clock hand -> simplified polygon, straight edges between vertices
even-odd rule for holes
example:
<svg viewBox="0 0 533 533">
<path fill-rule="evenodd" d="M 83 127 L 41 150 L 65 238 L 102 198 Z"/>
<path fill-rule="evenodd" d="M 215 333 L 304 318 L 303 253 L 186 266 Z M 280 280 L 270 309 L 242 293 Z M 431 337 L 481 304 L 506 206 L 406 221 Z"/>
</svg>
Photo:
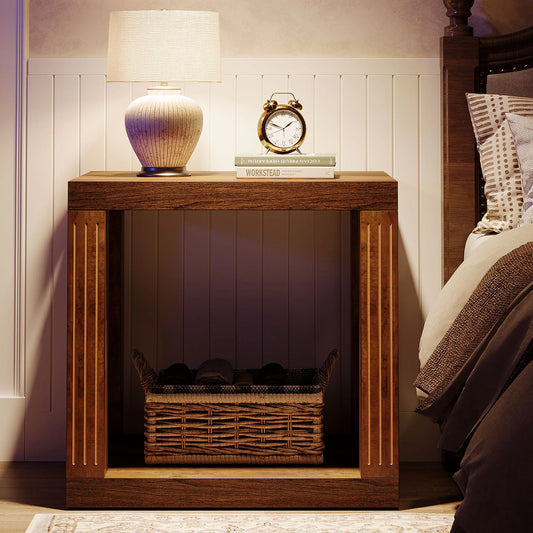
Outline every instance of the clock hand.
<svg viewBox="0 0 533 533">
<path fill-rule="evenodd" d="M 269 132 L 272 134 L 276 134 L 282 132 L 284 135 L 285 133 L 285 128 L 283 127 L 277 127 L 277 129 L 269 129 Z"/>
</svg>

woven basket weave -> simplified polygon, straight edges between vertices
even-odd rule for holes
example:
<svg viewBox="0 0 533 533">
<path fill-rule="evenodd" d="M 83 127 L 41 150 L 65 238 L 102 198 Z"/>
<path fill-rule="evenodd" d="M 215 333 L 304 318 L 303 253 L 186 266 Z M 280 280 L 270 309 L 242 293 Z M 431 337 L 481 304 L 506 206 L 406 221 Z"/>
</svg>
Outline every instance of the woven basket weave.
<svg viewBox="0 0 533 533">
<path fill-rule="evenodd" d="M 333 350 L 320 369 L 307 369 L 289 371 L 287 385 L 279 386 L 248 386 L 220 385 L 213 387 L 198 385 L 156 387 L 157 375 L 140 352 L 134 351 L 132 356 L 145 392 L 145 432 L 144 455 L 146 464 L 319 464 L 323 462 L 323 417 L 324 395 L 339 355 L 338 350 Z"/>
</svg>

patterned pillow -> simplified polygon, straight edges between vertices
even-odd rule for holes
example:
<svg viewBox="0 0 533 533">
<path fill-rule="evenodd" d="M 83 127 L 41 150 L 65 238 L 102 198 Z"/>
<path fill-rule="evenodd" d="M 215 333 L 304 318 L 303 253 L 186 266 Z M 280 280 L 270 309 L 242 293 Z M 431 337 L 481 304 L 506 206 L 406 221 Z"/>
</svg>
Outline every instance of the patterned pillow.
<svg viewBox="0 0 533 533">
<path fill-rule="evenodd" d="M 522 215 L 518 225 L 533 224 L 533 117 L 524 116 L 507 113 L 506 117 L 509 123 L 515 144 L 521 173 L 521 178 L 523 197 L 523 206 Z"/>
<path fill-rule="evenodd" d="M 487 212 L 477 226 L 473 233 L 497 233 L 517 227 L 522 213 L 522 189 L 520 172 L 517 155 L 508 121 L 505 114 L 509 112 L 527 116 L 533 116 L 533 98 L 519 97 L 503 95 L 466 93 L 467 100 L 480 158 L 481 165 L 485 182 L 485 195 L 487 199 Z"/>
</svg>

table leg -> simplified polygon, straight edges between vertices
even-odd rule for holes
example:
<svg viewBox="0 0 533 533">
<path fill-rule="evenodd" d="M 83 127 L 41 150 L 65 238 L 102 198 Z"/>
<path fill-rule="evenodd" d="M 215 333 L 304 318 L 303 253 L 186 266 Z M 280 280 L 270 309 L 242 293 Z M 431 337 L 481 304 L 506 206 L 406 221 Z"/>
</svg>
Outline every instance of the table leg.
<svg viewBox="0 0 533 533">
<path fill-rule="evenodd" d="M 68 259 L 67 396 L 67 435 L 66 466 L 67 478 L 94 477 L 103 477 L 107 468 L 106 369 L 106 211 L 70 211 L 68 219 Z"/>
<path fill-rule="evenodd" d="M 360 348 L 359 385 L 359 423 L 360 469 L 363 477 L 390 477 L 398 475 L 398 298 L 398 285 L 397 260 L 398 256 L 397 213 L 392 211 L 361 211 L 359 220 L 360 289 L 360 320 L 359 343 Z"/>
</svg>

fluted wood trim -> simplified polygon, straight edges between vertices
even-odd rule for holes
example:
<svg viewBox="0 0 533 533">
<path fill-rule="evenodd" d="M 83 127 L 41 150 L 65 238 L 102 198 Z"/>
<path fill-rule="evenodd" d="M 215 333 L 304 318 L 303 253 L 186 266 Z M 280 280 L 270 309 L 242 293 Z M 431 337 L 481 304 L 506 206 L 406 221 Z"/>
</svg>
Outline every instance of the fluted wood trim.
<svg viewBox="0 0 533 533">
<path fill-rule="evenodd" d="M 68 477 L 102 477 L 107 467 L 106 388 L 105 374 L 106 368 L 106 310 L 105 291 L 106 269 L 106 211 L 71 212 L 69 213 L 68 232 L 68 299 L 67 356 L 67 436 L 66 465 Z"/>
<path fill-rule="evenodd" d="M 360 386 L 359 394 L 360 416 L 360 467 L 363 477 L 384 477 L 397 475 L 398 471 L 398 323 L 397 222 L 397 213 L 392 211 L 363 211 L 360 215 Z"/>
</svg>

